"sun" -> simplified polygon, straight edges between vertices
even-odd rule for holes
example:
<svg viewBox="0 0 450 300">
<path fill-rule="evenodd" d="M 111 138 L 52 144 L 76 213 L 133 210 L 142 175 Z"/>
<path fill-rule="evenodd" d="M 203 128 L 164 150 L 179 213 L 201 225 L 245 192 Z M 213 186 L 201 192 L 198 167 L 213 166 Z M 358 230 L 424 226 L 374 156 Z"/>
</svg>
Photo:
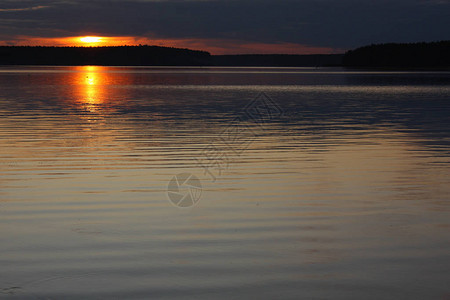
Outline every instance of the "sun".
<svg viewBox="0 0 450 300">
<path fill-rule="evenodd" d="M 80 37 L 79 40 L 84 43 L 89 44 L 93 44 L 102 42 L 102 38 L 101 37 L 91 36 L 86 36 L 84 37 Z"/>
</svg>

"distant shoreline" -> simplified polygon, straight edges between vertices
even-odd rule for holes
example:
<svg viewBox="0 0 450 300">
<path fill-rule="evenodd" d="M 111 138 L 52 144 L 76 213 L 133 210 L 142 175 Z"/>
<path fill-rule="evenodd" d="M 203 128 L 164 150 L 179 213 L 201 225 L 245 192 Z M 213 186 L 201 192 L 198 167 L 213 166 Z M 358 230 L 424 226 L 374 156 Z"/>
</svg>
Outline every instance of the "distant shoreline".
<svg viewBox="0 0 450 300">
<path fill-rule="evenodd" d="M 306 55 L 272 54 L 263 55 L 259 54 L 231 55 L 212 55 L 205 51 L 154 46 L 121 46 L 99 47 L 49 47 L 29 46 L 0 46 L 0 65 L 33 65 L 72 66 L 89 65 L 112 66 L 237 66 L 288 67 L 311 67 L 342 66 L 344 54 L 316 54 Z"/>
<path fill-rule="evenodd" d="M 439 41 L 441 42 L 402 44 L 383 44 L 367 46 L 348 51 L 344 54 L 311 54 L 303 55 L 281 54 L 259 54 L 213 55 L 205 51 L 192 50 L 188 49 L 144 45 L 136 46 L 77 47 L 20 46 L 0 46 L 0 66 L 24 65 L 33 66 L 83 66 L 87 65 L 110 66 L 166 66 L 233 67 L 341 67 L 358 70 L 373 70 L 394 71 L 398 70 L 433 71 L 445 71 L 450 70 L 450 41 Z"/>
<path fill-rule="evenodd" d="M 345 67 L 358 68 L 370 68 L 375 69 L 379 68 L 388 69 L 446 69 L 450 68 L 450 41 L 438 41 L 440 42 L 418 43 L 399 43 L 377 44 L 361 47 L 347 52 L 342 60 Z"/>
</svg>

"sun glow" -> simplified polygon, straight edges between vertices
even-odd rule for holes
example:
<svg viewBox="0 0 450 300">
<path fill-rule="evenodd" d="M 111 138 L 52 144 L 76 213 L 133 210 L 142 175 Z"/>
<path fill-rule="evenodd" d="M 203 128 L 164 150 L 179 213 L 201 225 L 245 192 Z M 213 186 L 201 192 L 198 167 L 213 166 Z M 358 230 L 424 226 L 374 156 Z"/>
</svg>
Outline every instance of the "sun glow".
<svg viewBox="0 0 450 300">
<path fill-rule="evenodd" d="M 79 40 L 84 43 L 90 44 L 97 43 L 101 43 L 103 39 L 102 37 L 90 36 L 86 36 L 84 37 L 80 37 Z"/>
</svg>

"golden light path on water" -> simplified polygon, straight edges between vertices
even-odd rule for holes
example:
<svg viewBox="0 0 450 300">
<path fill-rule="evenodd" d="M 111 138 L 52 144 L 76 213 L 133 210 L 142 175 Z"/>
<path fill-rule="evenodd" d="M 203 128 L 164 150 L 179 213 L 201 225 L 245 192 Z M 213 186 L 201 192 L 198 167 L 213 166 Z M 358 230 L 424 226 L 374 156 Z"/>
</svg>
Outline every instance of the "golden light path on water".
<svg viewBox="0 0 450 300">
<path fill-rule="evenodd" d="M 105 99 L 103 99 L 102 94 L 102 87 L 104 83 L 103 80 L 103 74 L 99 71 L 101 67 L 91 66 L 82 67 L 84 72 L 80 72 L 80 76 L 85 76 L 84 84 L 85 94 L 85 105 L 86 109 L 92 112 L 97 111 L 100 109 L 99 107 Z"/>
</svg>

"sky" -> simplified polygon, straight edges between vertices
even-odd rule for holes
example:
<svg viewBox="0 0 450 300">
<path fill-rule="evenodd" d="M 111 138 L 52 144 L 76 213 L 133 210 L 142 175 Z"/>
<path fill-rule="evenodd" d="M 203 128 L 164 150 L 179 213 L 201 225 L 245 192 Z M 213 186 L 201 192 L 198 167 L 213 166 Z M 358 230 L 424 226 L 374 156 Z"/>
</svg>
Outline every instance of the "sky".
<svg viewBox="0 0 450 300">
<path fill-rule="evenodd" d="M 89 45 L 132 45 L 145 44 L 188 48 L 208 51 L 214 54 L 282 53 L 287 54 L 336 53 L 373 43 L 434 41 L 450 39 L 450 0 L 254 0 L 88 0 L 0 0 L 0 45 L 36 45 L 77 46 L 84 45 L 79 38 L 83 36 L 93 36 L 104 37 Z"/>
</svg>

